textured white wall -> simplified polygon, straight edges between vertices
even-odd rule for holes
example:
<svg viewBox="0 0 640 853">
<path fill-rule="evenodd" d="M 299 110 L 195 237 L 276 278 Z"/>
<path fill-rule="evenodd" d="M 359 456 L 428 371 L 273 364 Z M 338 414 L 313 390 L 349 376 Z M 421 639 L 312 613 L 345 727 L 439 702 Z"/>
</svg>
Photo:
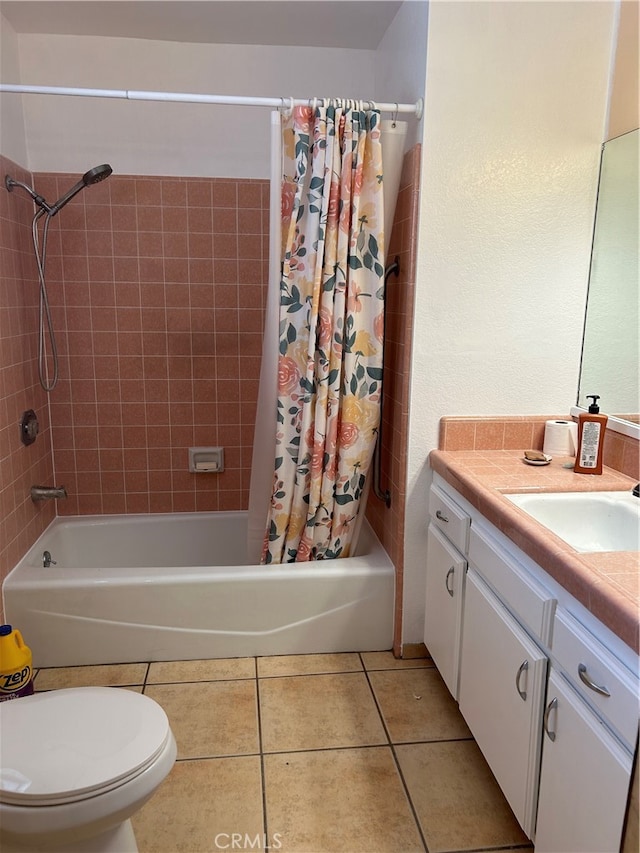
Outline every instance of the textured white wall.
<svg viewBox="0 0 640 853">
<path fill-rule="evenodd" d="M 398 102 L 413 103 L 424 97 L 425 87 L 428 10 L 428 4 L 419 0 L 413 0 L 402 5 L 380 43 L 376 52 L 375 67 L 375 97 L 380 102 Z M 404 114 L 399 119 L 409 122 L 406 144 L 407 150 L 422 139 L 423 122 Z"/>
<path fill-rule="evenodd" d="M 418 642 L 422 637 L 428 452 L 436 447 L 441 416 L 567 412 L 575 401 L 595 202 L 600 145 L 603 139 L 609 74 L 614 4 L 583 2 L 443 2 L 430 2 L 417 296 L 414 330 L 406 545 L 404 642 Z"/>
<path fill-rule="evenodd" d="M 27 166 L 27 153 L 22 98 L 19 94 L 0 97 L 0 152 L 7 157 L 22 166 Z M 10 82 L 19 81 L 20 75 L 17 35 L 4 16 L 0 15 L 0 80 Z"/>
<path fill-rule="evenodd" d="M 372 97 L 375 51 L 286 47 L 190 44 L 133 39 L 45 35 L 19 35 L 22 84 L 69 86 L 304 98 L 314 96 Z M 93 164 L 107 161 L 120 173 L 268 178 L 269 172 L 269 108 L 137 102 L 65 97 L 24 96 L 24 105 L 30 169 L 81 172 Z"/>
</svg>

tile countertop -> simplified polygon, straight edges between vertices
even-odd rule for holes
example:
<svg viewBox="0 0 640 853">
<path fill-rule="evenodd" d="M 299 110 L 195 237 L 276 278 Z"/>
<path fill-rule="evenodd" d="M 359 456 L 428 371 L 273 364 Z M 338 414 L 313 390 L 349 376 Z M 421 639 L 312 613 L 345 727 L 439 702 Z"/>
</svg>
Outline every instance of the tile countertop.
<svg viewBox="0 0 640 853">
<path fill-rule="evenodd" d="M 582 475 L 563 467 L 569 458 L 555 457 L 549 466 L 537 467 L 524 464 L 522 450 L 447 451 L 433 450 L 429 457 L 431 467 L 521 549 L 544 569 L 612 631 L 634 650 L 639 653 L 640 561 L 638 552 L 615 552 L 579 553 L 508 500 L 502 495 L 521 492 L 600 491 L 630 490 L 636 485 L 636 481 L 610 468 L 604 468 L 602 475 Z"/>
</svg>

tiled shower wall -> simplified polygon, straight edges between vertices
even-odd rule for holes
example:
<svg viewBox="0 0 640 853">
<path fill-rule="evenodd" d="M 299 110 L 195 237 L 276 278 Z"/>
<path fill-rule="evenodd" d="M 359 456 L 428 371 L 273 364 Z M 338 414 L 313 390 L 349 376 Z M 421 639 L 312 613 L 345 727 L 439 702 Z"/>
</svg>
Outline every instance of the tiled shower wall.
<svg viewBox="0 0 640 853">
<path fill-rule="evenodd" d="M 37 336 L 37 283 L 30 241 L 31 201 L 21 194 L 0 194 L 3 225 L 2 363 L 12 367 L 2 372 L 0 451 L 3 509 L 0 519 L 10 538 L 3 536 L 2 568 L 10 569 L 54 516 L 54 504 L 32 505 L 27 491 L 35 482 L 64 484 L 70 497 L 57 503 L 58 514 L 241 509 L 247 506 L 268 266 L 268 181 L 155 178 L 115 175 L 81 193 L 53 219 L 49 233 L 46 272 L 60 359 L 60 381 L 50 396 L 51 436 L 48 431 L 46 397 L 34 377 Z M 388 294 L 382 486 L 393 494 L 390 510 L 371 496 L 367 515 L 398 569 L 398 608 L 401 602 L 408 391 L 420 150 L 418 145 L 406 155 L 388 258 L 400 257 L 400 276 L 390 278 Z M 187 469 L 188 446 L 224 445 L 226 470 L 221 474 L 190 474 Z M 78 175 L 28 174 L 11 163 L 6 170 L 35 187 L 49 201 L 59 198 L 78 179 Z M 30 449 L 19 445 L 16 424 L 22 409 L 37 408 L 44 432 Z"/>
<path fill-rule="evenodd" d="M 396 609 L 394 651 L 400 652 L 406 485 L 406 470 L 409 406 L 409 389 L 414 298 L 421 145 L 417 145 L 404 155 L 403 168 L 392 233 L 387 253 L 387 266 L 398 257 L 400 268 L 399 276 L 389 276 L 386 292 L 384 369 L 383 434 L 381 457 L 381 491 L 389 490 L 391 497 L 390 507 L 386 507 L 371 491 L 367 508 L 367 517 L 396 567 Z"/>
<path fill-rule="evenodd" d="M 20 191 L 9 194 L 2 183 L 0 187 L 0 581 L 8 572 L 53 518 L 55 509 L 52 503 L 34 504 L 30 498 L 30 485 L 52 482 L 52 455 L 46 395 L 39 385 L 37 377 L 37 346 L 38 284 L 31 246 L 31 225 L 33 206 L 29 198 Z M 25 447 L 20 440 L 19 420 L 26 409 L 34 409 L 39 417 L 40 433 L 35 443 Z M 30 184 L 31 175 L 6 158 L 0 156 L 0 178 L 3 183 L 5 174 Z"/>
<path fill-rule="evenodd" d="M 268 181 L 114 176 L 83 191 L 52 220 L 47 259 L 47 277 L 60 358 L 60 381 L 50 398 L 56 481 L 68 488 L 69 500 L 58 502 L 58 514 L 157 512 L 242 509 L 247 506 L 267 278 Z M 188 448 L 192 446 L 223 446 L 226 467 L 223 473 L 188 473 Z M 56 199 L 77 181 L 76 175 L 35 174 L 33 183 L 46 199 Z"/>
</svg>

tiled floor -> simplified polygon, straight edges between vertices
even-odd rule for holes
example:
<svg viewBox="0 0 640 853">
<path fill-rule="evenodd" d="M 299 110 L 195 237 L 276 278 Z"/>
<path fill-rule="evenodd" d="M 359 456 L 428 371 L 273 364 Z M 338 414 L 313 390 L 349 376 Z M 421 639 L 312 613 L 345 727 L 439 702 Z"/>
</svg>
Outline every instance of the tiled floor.
<svg viewBox="0 0 640 853">
<path fill-rule="evenodd" d="M 397 661 L 390 652 L 374 652 L 40 669 L 35 680 L 36 690 L 88 685 L 102 685 L 140 690 L 163 705 L 178 743 L 178 760 L 169 777 L 133 820 L 140 853 L 214 853 L 219 850 L 281 851 L 285 853 L 391 853 L 533 849 L 516 822 L 456 706 L 430 659 Z"/>
</svg>

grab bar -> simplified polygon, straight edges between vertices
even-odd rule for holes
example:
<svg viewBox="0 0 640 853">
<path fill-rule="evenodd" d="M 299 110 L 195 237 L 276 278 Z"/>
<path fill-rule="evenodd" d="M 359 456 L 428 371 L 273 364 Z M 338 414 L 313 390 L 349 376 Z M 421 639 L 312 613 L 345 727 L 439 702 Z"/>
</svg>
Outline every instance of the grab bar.
<svg viewBox="0 0 640 853">
<path fill-rule="evenodd" d="M 381 458 L 383 427 L 383 380 L 381 380 L 380 393 L 380 420 L 376 444 L 373 461 L 373 490 L 376 497 L 385 503 L 388 508 L 391 504 L 391 495 L 388 489 L 383 491 L 380 484 L 381 470 Z M 397 255 L 393 262 L 387 266 L 384 273 L 385 297 L 383 311 L 383 322 L 386 327 L 386 287 L 388 278 L 392 274 L 398 277 L 400 272 L 400 263 L 399 258 Z M 382 362 L 384 366 L 384 341 L 383 339 L 382 354 Z"/>
</svg>

